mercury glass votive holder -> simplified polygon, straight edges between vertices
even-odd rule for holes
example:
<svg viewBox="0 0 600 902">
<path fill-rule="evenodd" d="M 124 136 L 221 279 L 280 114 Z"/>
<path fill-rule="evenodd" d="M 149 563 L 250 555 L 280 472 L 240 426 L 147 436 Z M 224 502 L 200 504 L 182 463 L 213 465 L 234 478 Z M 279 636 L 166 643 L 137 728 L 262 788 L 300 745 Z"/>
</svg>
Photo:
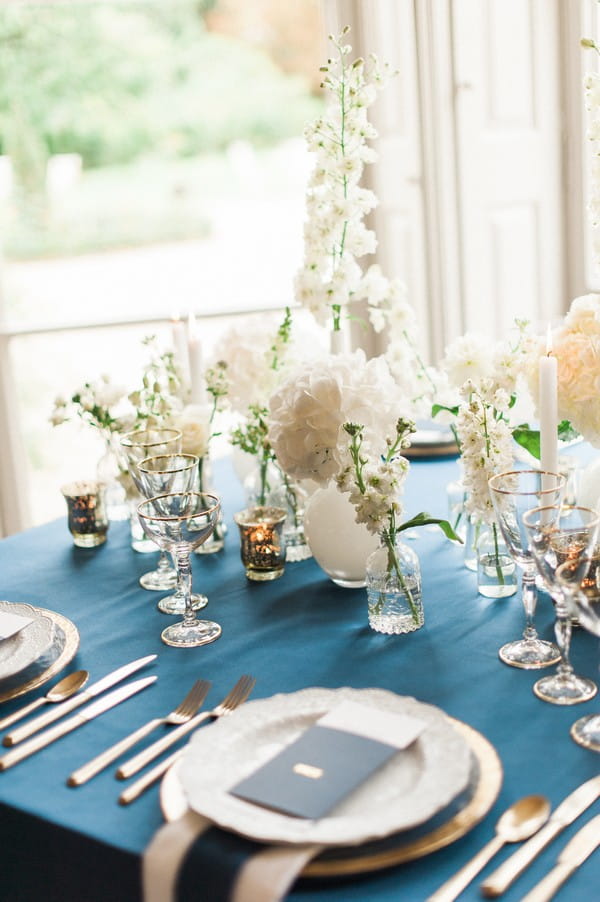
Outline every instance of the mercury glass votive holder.
<svg viewBox="0 0 600 902">
<path fill-rule="evenodd" d="M 106 541 L 108 526 L 108 520 L 105 502 L 105 483 L 93 481 L 77 481 L 62 486 L 61 491 L 67 503 L 68 519 L 68 527 L 73 537 L 73 541 L 76 546 L 86 548 L 96 547 Z"/>
<path fill-rule="evenodd" d="M 282 508 L 266 506 L 256 506 L 240 511 L 234 515 L 234 519 L 240 530 L 241 558 L 246 570 L 246 578 L 255 581 L 267 581 L 277 579 L 283 574 L 286 554 L 286 549 L 283 537 L 283 525 L 286 518 L 286 511 Z"/>
</svg>

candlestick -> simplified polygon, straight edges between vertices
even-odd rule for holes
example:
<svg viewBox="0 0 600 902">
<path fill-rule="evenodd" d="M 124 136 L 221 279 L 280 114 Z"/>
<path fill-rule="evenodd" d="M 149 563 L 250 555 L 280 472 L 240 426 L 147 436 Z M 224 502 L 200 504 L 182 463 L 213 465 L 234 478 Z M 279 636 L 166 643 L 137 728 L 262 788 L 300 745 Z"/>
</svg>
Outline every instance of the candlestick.
<svg viewBox="0 0 600 902">
<path fill-rule="evenodd" d="M 172 340 L 174 356 L 174 361 L 180 372 L 182 382 L 188 386 L 190 377 L 188 351 L 184 323 L 180 320 L 179 313 L 174 313 L 171 319 Z"/>
<path fill-rule="evenodd" d="M 188 351 L 190 378 L 191 394 L 191 404 L 206 404 L 206 389 L 204 376 L 201 344 L 199 338 L 197 331 L 197 326 L 193 314 L 190 312 L 188 319 Z"/>
<path fill-rule="evenodd" d="M 540 430 L 540 461 L 542 470 L 558 473 L 558 442 L 557 359 L 552 354 L 552 342 L 550 328 L 548 328 L 547 353 L 539 358 L 539 408 Z"/>
</svg>

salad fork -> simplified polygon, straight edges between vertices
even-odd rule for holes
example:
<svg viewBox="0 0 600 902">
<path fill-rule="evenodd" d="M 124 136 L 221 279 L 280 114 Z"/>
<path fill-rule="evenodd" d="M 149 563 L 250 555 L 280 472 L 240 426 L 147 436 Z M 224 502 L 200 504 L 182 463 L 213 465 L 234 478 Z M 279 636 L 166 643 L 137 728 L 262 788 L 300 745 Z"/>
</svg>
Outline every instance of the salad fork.
<svg viewBox="0 0 600 902">
<path fill-rule="evenodd" d="M 202 704 L 211 686 L 210 682 L 203 680 L 197 680 L 185 697 L 173 711 L 161 718 L 154 718 L 76 770 L 68 778 L 66 783 L 70 786 L 80 786 L 86 782 L 114 761 L 122 754 L 161 725 L 181 725 L 187 723 L 196 713 Z"/>
<path fill-rule="evenodd" d="M 224 699 L 212 710 L 198 714 L 188 722 L 172 731 L 166 736 L 158 740 L 140 753 L 119 767 L 116 774 L 119 779 L 125 779 L 133 775 L 181 738 L 191 732 L 201 723 L 210 718 L 214 719 L 230 714 L 247 699 L 257 681 L 252 677 L 244 674 Z M 159 765 L 122 793 L 118 800 L 123 804 L 127 804 L 135 798 L 168 769 L 169 764 L 161 770 Z M 151 777 L 150 782 L 144 782 Z M 137 790 L 142 783 L 141 789 Z"/>
</svg>

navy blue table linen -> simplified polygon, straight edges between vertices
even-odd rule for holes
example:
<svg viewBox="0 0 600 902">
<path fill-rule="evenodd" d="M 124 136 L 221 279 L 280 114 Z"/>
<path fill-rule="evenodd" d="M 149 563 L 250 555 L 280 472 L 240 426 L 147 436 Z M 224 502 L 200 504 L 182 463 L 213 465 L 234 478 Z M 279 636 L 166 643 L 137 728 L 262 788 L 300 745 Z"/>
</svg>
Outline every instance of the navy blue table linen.
<svg viewBox="0 0 600 902">
<path fill-rule="evenodd" d="M 222 624 L 223 634 L 215 643 L 196 649 L 173 649 L 161 644 L 160 631 L 171 620 L 156 609 L 157 594 L 140 589 L 138 579 L 157 559 L 131 550 L 128 523 L 112 523 L 106 544 L 93 550 L 74 548 L 64 519 L 0 541 L 0 598 L 47 607 L 71 618 L 80 632 L 81 646 L 69 669 L 87 668 L 93 681 L 131 659 L 157 652 L 159 660 L 138 675 L 158 674 L 156 685 L 0 775 L 0 900 L 12 902 L 141 902 L 140 862 L 144 850 L 163 822 L 156 787 L 125 809 L 116 803 L 122 787 L 109 768 L 81 788 L 67 788 L 66 777 L 76 768 L 150 718 L 172 711 L 197 677 L 214 683 L 206 703 L 209 709 L 225 695 L 243 672 L 257 677 L 253 699 L 314 686 L 380 687 L 436 705 L 480 731 L 496 747 L 505 771 L 499 798 L 486 819 L 456 843 L 421 860 L 352 878 L 299 880 L 288 897 L 295 902 L 380 902 L 424 900 L 491 837 L 497 816 L 516 798 L 531 793 L 545 793 L 555 806 L 574 788 L 600 771 L 600 756 L 573 743 L 568 731 L 575 718 L 600 710 L 600 698 L 574 707 L 556 707 L 537 700 L 530 688 L 539 674 L 510 668 L 498 661 L 498 647 L 521 634 L 525 619 L 519 594 L 500 601 L 478 596 L 475 575 L 464 568 L 461 549 L 432 527 L 423 528 L 411 542 L 422 563 L 425 627 L 409 636 L 383 636 L 367 627 L 366 592 L 335 587 L 313 560 L 288 565 L 282 578 L 269 584 L 250 584 L 245 578 L 232 514 L 243 506 L 241 487 L 227 463 L 215 469 L 229 531 L 223 553 L 193 558 L 194 588 L 209 595 L 206 615 Z M 455 459 L 413 462 L 404 497 L 407 517 L 425 509 L 435 516 L 446 516 L 445 485 L 459 474 Z M 506 902 L 519 900 L 554 864 L 559 852 L 578 827 L 600 811 L 599 801 L 550 845 L 505 895 Z M 600 884 L 599 852 L 581 867 L 557 898 L 580 901 L 596 898 Z M 577 670 L 597 680 L 599 657 L 598 640 L 578 629 L 573 638 L 572 659 Z M 536 622 L 542 636 L 553 638 L 553 610 L 549 598 L 541 596 Z M 45 687 L 0 706 L 2 716 L 46 691 Z M 190 900 L 215 900 L 212 891 L 199 879 Z M 466 900 L 480 899 L 477 880 L 461 896 Z M 507 846 L 482 874 L 487 874 L 512 851 Z M 216 851 L 225 852 L 221 834 L 215 834 Z"/>
</svg>

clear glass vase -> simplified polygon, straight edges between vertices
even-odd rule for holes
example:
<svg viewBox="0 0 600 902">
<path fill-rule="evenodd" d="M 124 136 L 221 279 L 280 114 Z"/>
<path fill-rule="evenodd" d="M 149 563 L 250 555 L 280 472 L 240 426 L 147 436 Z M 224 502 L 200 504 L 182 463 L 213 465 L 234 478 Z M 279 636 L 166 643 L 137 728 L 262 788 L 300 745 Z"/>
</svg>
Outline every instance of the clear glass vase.
<svg viewBox="0 0 600 902">
<path fill-rule="evenodd" d="M 496 523 L 482 527 L 477 544 L 477 579 L 478 591 L 482 596 L 490 598 L 500 598 L 512 596 L 517 592 L 518 585 L 516 565 L 505 543 L 500 530 Z"/>
<path fill-rule="evenodd" d="M 464 566 L 471 571 L 476 572 L 478 567 L 478 553 L 477 548 L 482 530 L 483 524 L 478 518 L 471 514 L 466 516 L 466 532 L 464 540 Z"/>
<path fill-rule="evenodd" d="M 119 437 L 112 433 L 105 438 L 105 449 L 96 466 L 96 472 L 97 480 L 105 485 L 105 509 L 109 521 L 122 521 L 129 519 L 129 507 L 126 496 L 126 492 L 120 480 L 121 474 L 118 455 L 113 444 Z"/>
<path fill-rule="evenodd" d="M 413 632 L 424 625 L 424 615 L 422 603 L 421 576 L 419 560 L 417 554 L 407 545 L 400 541 L 397 535 L 384 532 L 381 536 L 381 546 L 368 557 L 366 565 L 366 580 L 369 624 L 375 631 L 388 634 L 401 634 Z"/>
<path fill-rule="evenodd" d="M 227 527 L 223 520 L 222 508 L 219 513 L 219 517 L 213 531 L 206 541 L 195 549 L 194 553 L 200 555 L 212 554 L 223 550 L 227 531 Z M 199 474 L 199 492 L 210 492 L 215 494 L 213 485 L 211 464 L 209 455 L 207 454 L 199 459 L 198 476 Z"/>
</svg>

